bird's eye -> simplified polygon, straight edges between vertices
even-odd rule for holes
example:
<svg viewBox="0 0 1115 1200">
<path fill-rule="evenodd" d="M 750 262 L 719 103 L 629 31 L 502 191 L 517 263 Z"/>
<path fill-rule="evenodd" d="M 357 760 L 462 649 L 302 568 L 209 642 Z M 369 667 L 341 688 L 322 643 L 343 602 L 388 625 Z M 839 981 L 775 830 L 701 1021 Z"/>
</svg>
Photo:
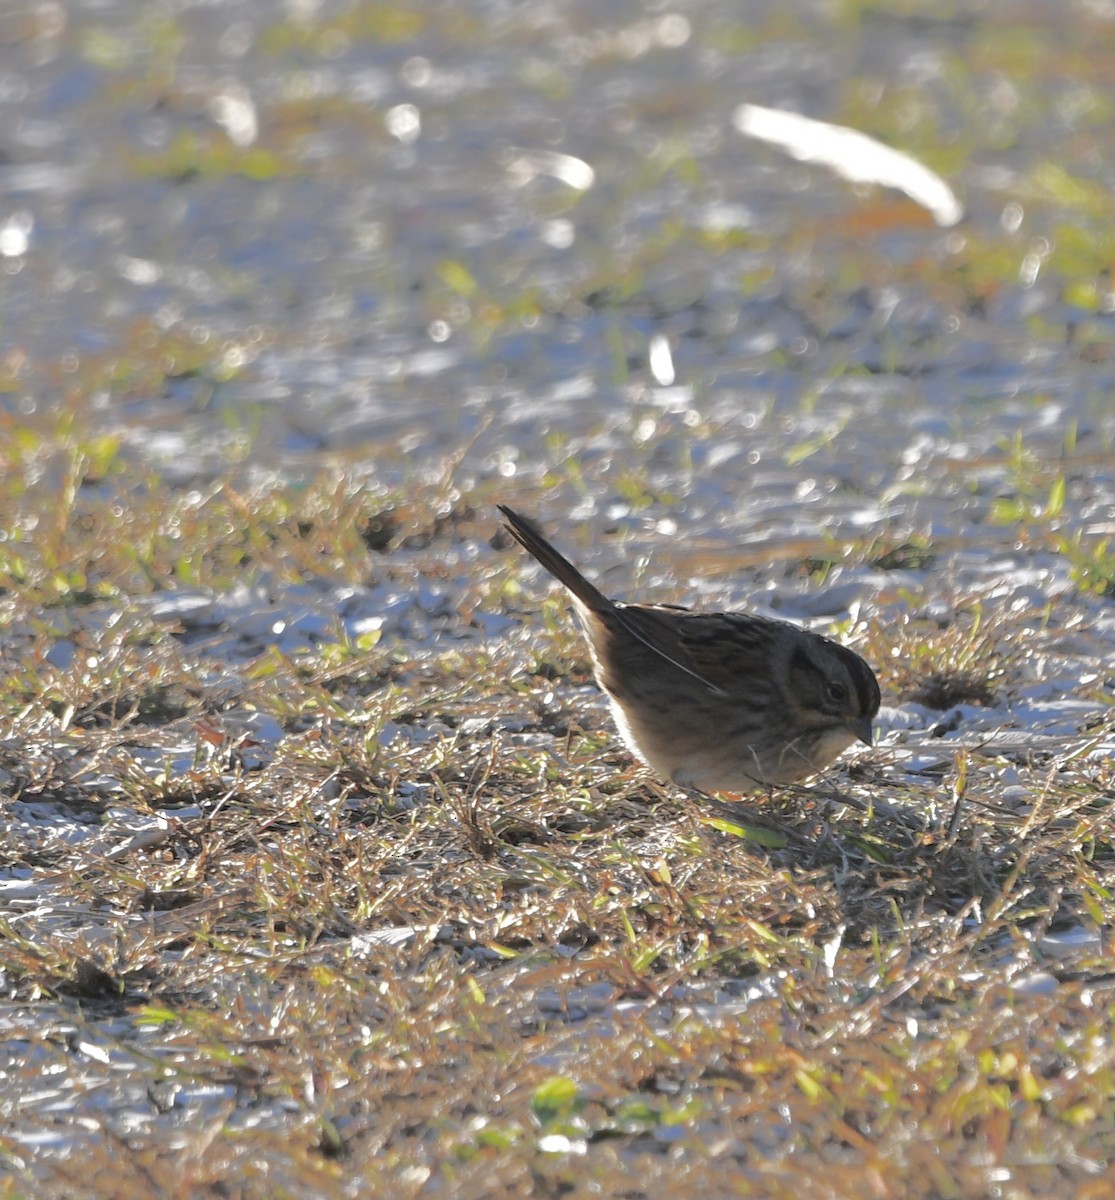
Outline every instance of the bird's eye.
<svg viewBox="0 0 1115 1200">
<path fill-rule="evenodd" d="M 827 685 L 827 692 L 828 696 L 832 701 L 840 703 L 847 699 L 848 693 L 846 686 L 842 682 L 836 681 L 830 681 Z"/>
</svg>

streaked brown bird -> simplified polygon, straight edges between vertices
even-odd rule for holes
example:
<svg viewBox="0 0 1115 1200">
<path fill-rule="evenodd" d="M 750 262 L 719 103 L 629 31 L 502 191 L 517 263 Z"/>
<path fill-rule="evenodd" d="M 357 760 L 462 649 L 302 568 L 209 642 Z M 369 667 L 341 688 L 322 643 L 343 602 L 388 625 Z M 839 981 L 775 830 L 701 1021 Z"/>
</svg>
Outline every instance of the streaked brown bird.
<svg viewBox="0 0 1115 1200">
<path fill-rule="evenodd" d="M 680 787 L 705 792 L 738 792 L 791 783 L 819 771 L 856 740 L 872 745 L 872 720 L 880 706 L 880 691 L 874 672 L 859 655 L 829 639 L 780 620 L 743 613 L 697 612 L 666 605 L 618 603 L 608 599 L 553 547 L 529 519 L 500 504 L 510 534 L 571 593 L 590 648 L 597 681 L 610 700 L 615 720 L 628 746 L 645 763 Z"/>
</svg>

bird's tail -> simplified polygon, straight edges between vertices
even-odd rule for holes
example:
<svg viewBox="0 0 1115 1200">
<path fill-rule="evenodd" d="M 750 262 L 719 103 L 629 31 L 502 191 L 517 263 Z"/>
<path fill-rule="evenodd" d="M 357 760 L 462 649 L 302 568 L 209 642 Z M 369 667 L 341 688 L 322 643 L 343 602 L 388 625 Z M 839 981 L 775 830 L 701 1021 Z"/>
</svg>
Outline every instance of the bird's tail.
<svg viewBox="0 0 1115 1200">
<path fill-rule="evenodd" d="M 615 612 L 615 605 L 581 574 L 579 570 L 555 549 L 530 520 L 518 514 L 502 503 L 498 508 L 507 520 L 507 530 L 544 568 L 564 585 L 582 605 L 591 611 L 602 614 L 609 614 Z"/>
</svg>

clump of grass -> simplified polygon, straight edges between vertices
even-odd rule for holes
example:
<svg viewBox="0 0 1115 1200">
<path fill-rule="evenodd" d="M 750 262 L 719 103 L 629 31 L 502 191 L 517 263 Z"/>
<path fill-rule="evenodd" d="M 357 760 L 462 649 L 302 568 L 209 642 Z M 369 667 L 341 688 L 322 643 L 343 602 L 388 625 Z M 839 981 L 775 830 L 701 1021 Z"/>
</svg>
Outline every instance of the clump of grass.
<svg viewBox="0 0 1115 1200">
<path fill-rule="evenodd" d="M 907 610 L 897 613 L 887 627 L 885 648 L 880 645 L 878 662 L 891 691 L 900 699 L 943 710 L 958 704 L 994 705 L 1003 697 L 1020 651 L 1012 636 L 1012 619 L 1000 611 L 988 610 L 979 597 L 958 601 L 947 617 L 921 615 Z"/>
</svg>

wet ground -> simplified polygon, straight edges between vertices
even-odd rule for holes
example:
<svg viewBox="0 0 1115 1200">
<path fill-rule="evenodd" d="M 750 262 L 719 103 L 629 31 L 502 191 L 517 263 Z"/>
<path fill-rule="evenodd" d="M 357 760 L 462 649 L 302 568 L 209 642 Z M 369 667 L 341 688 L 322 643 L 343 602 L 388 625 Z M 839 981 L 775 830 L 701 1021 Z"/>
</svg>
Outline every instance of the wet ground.
<svg viewBox="0 0 1115 1200">
<path fill-rule="evenodd" d="M 1115 534 L 1115 291 L 1115 133 L 1115 10 L 1096 4 L 866 6 L 799 3 L 342 4 L 34 4 L 0 15 L 0 416 L 5 438 L 53 437 L 63 412 L 120 441 L 132 474 L 171 492 L 223 479 L 305 481 L 327 473 L 392 497 L 446 476 L 446 510 L 479 483 L 528 500 L 610 584 L 760 608 L 810 622 L 936 614 L 946 627 L 957 598 L 977 595 L 1050 653 L 1027 661 L 1008 704 L 887 705 L 880 721 L 893 783 L 933 777 L 965 747 L 1013 732 L 1056 739 L 1103 772 L 1111 741 L 1082 731 L 1111 701 L 1111 566 L 1103 541 Z M 373 628 L 419 652 L 454 638 L 504 647 L 519 623 L 492 606 L 462 617 L 456 583 L 494 552 L 484 514 L 469 513 L 466 534 L 434 548 L 446 577 L 412 587 L 388 570 L 361 589 L 326 579 L 222 592 L 176 585 L 140 603 L 229 679 L 273 646 L 288 655 Z M 961 195 L 966 216 L 946 229 L 900 192 L 847 182 L 737 132 L 732 113 L 747 101 L 861 129 L 927 163 Z M 119 826 L 23 805 L 4 830 L 19 855 L 84 842 L 107 859 L 167 834 L 166 818 L 124 811 Z M 95 605 L 54 622 L 53 664 L 63 671 L 116 608 Z M 192 728 L 135 753 L 137 769 L 188 774 L 198 743 Z M 4 901 L 20 916 L 56 897 L 21 869 L 5 881 Z M 63 1074 L 80 1029 L 59 1011 L 54 1040 L 35 1049 Z M 43 909 L 41 928 L 97 931 L 91 912 Z M 840 545 L 879 537 L 877 559 L 842 567 Z M 252 730 L 265 755 L 285 731 L 258 712 Z M 174 1102 L 204 1116 L 215 1101 L 201 1089 Z M 10 1041 L 12 1071 L 36 1069 L 23 1041 Z M 1004 788 L 1032 786 L 1025 761 L 999 779 Z M 71 1103 L 45 1089 L 27 1104 Z M 111 799 L 119 780 L 87 780 Z"/>
</svg>

